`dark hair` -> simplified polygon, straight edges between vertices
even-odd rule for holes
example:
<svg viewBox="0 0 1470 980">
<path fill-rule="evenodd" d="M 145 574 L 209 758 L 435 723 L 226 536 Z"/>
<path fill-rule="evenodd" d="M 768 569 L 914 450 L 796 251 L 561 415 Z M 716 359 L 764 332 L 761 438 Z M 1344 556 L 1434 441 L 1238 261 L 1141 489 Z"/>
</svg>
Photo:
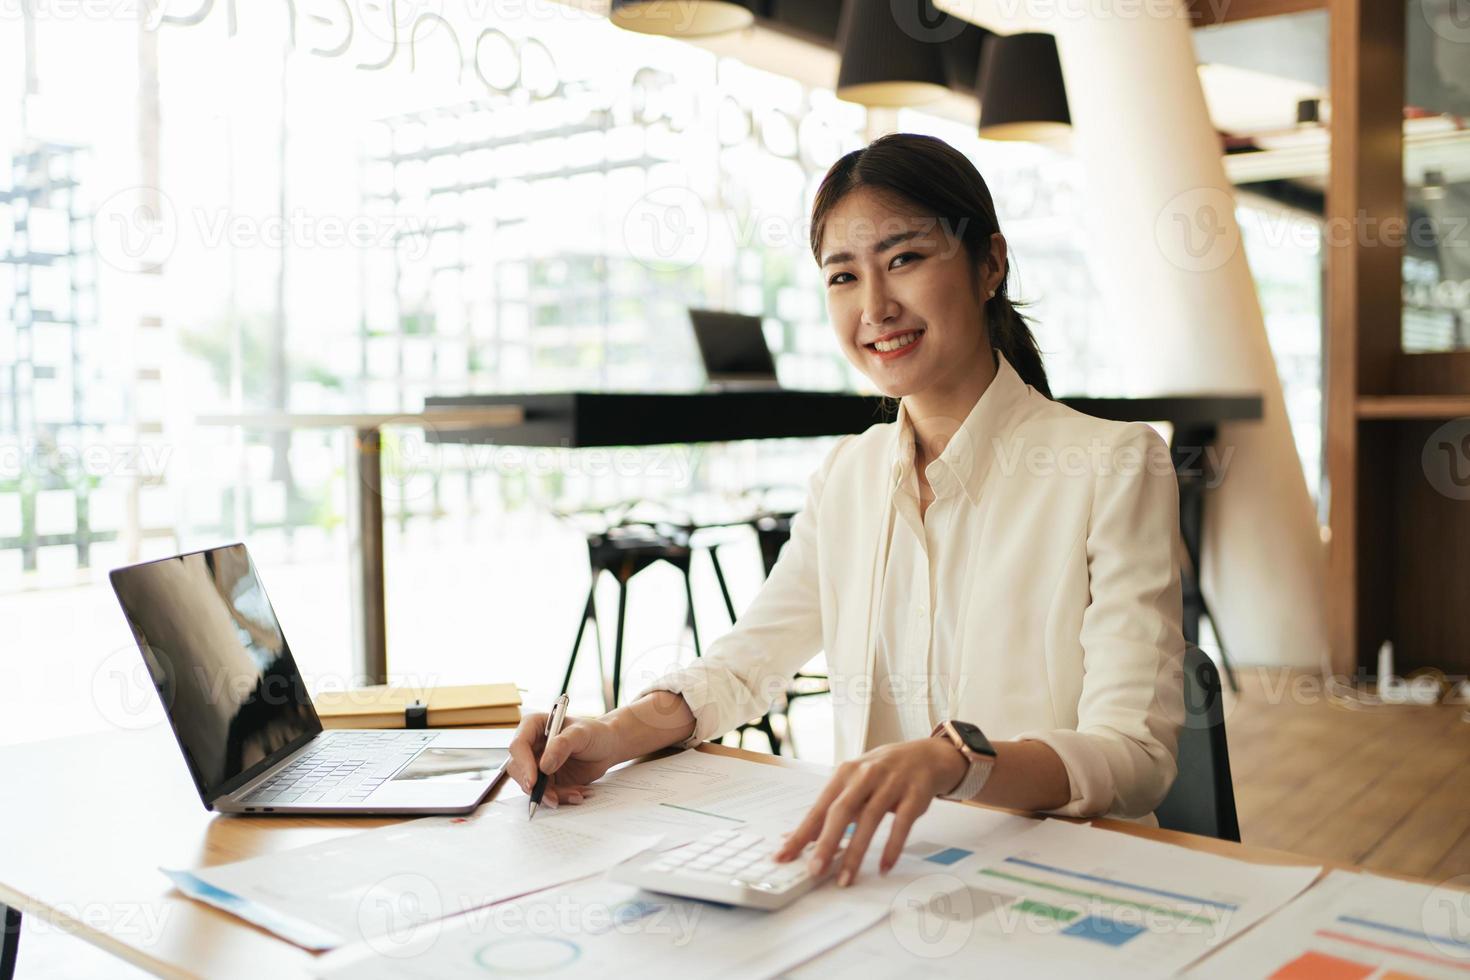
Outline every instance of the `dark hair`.
<svg viewBox="0 0 1470 980">
<path fill-rule="evenodd" d="M 833 208 L 851 191 L 863 186 L 898 197 L 922 213 L 934 216 L 963 243 L 975 267 L 989 258 L 992 235 L 1000 231 L 992 196 L 981 174 L 963 154 L 938 138 L 915 134 L 888 134 L 838 160 L 825 175 L 814 199 L 810 242 L 814 258 L 820 263 L 820 248 L 826 222 Z M 985 306 L 991 346 L 1005 356 L 1025 382 L 1048 398 L 1052 397 L 1041 355 L 1028 322 L 1006 294 L 1010 266 Z"/>
</svg>

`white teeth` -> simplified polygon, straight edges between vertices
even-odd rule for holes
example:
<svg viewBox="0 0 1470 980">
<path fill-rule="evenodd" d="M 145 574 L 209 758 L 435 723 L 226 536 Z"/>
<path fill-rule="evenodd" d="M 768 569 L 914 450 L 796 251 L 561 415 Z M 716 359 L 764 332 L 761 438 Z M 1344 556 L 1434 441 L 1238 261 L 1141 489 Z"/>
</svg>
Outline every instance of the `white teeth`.
<svg viewBox="0 0 1470 980">
<path fill-rule="evenodd" d="M 880 352 L 888 352 L 899 349 L 906 346 L 919 338 L 919 332 L 913 332 L 885 341 L 879 341 L 874 343 L 875 349 Z"/>
</svg>

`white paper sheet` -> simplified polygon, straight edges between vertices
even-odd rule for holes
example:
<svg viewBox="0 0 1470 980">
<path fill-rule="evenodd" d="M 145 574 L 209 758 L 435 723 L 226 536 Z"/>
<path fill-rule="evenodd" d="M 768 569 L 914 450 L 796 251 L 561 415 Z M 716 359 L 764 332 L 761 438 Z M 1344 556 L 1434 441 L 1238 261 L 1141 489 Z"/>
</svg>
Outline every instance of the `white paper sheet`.
<svg viewBox="0 0 1470 980">
<path fill-rule="evenodd" d="M 581 805 L 538 809 L 536 821 L 585 823 L 592 813 L 601 825 L 632 834 L 662 834 L 670 847 L 711 832 L 752 822 L 797 825 L 820 793 L 829 776 L 696 751 L 687 752 L 618 769 L 593 784 L 591 796 Z M 528 800 L 514 783 L 507 783 L 492 805 L 524 814 Z"/>
<path fill-rule="evenodd" d="M 864 978 L 973 977 L 982 966 L 987 976 L 1170 976 L 1290 900 L 1311 882 L 1320 869 L 1254 865 L 1113 832 L 1050 820 L 954 866 L 951 887 L 932 900 L 918 894 L 900 899 L 890 919 L 797 970 L 792 977 L 860 975 Z"/>
<path fill-rule="evenodd" d="M 487 973 L 534 973 L 540 976 L 635 976 L 638 980 L 772 977 L 780 974 L 887 918 L 897 903 L 929 900 L 954 884 L 955 875 L 988 844 L 1019 833 L 1036 822 L 1024 818 L 940 802 L 918 821 L 902 858 L 888 876 L 877 876 L 876 867 L 888 826 L 881 828 L 856 884 L 844 890 L 826 884 L 776 913 L 745 910 L 654 894 L 598 878 L 561 887 L 396 935 L 379 937 L 338 950 L 317 961 L 318 977 L 375 980 L 482 977 Z"/>
<path fill-rule="evenodd" d="M 1299 977 L 1382 978 L 1391 976 L 1470 979 L 1470 891 L 1395 880 L 1373 875 L 1334 871 L 1281 911 L 1201 962 L 1187 975 L 1198 980 L 1233 980 L 1244 977 Z"/>
<path fill-rule="evenodd" d="M 195 871 L 195 876 L 210 886 L 243 900 L 238 907 L 261 906 L 334 935 L 343 943 L 404 930 L 414 925 L 598 873 L 658 842 L 658 835 L 629 835 L 594 820 L 577 823 L 537 819 L 528 822 L 524 813 L 486 805 L 473 816 L 424 818 L 285 852 Z M 271 929 L 267 920 L 256 923 Z"/>
</svg>

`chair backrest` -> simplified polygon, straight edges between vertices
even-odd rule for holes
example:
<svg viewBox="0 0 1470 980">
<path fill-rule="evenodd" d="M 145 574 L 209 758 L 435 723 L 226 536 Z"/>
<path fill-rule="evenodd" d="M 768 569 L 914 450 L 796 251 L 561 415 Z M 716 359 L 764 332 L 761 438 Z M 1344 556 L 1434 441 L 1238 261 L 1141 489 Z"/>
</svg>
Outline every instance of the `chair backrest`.
<svg viewBox="0 0 1470 980">
<path fill-rule="evenodd" d="M 1186 651 L 1183 673 L 1185 720 L 1178 739 L 1178 776 L 1172 788 L 1155 812 L 1161 827 L 1238 842 L 1240 837 L 1225 731 L 1222 687 L 1219 672 L 1208 656 L 1192 644 Z"/>
</svg>

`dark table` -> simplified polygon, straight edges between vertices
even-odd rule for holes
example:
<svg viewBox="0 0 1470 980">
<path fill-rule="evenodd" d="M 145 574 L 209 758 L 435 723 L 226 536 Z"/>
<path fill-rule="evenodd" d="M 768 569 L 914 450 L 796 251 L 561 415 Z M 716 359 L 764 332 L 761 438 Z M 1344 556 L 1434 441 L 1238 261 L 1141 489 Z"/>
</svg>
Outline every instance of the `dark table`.
<svg viewBox="0 0 1470 980">
<path fill-rule="evenodd" d="M 770 389 L 688 393 L 580 392 L 448 396 L 426 398 L 425 414 L 445 410 L 515 406 L 523 410 L 522 422 L 492 429 L 461 428 L 434 434 L 439 441 L 541 447 L 586 448 L 829 436 L 857 433 L 893 417 L 890 400 L 867 395 Z M 1205 450 L 1214 443 L 1221 423 L 1260 420 L 1263 410 L 1260 395 L 1194 394 L 1139 397 L 1061 397 L 1057 400 L 1084 414 L 1111 420 L 1169 423 L 1172 427 L 1171 456 L 1179 479 L 1181 535 L 1191 566 L 1183 576 L 1185 639 L 1198 644 L 1200 618 L 1211 615 L 1199 585 L 1205 491 L 1218 477 Z M 1211 616 L 1228 682 L 1236 690 L 1235 674 L 1225 654 L 1219 623 Z"/>
</svg>

